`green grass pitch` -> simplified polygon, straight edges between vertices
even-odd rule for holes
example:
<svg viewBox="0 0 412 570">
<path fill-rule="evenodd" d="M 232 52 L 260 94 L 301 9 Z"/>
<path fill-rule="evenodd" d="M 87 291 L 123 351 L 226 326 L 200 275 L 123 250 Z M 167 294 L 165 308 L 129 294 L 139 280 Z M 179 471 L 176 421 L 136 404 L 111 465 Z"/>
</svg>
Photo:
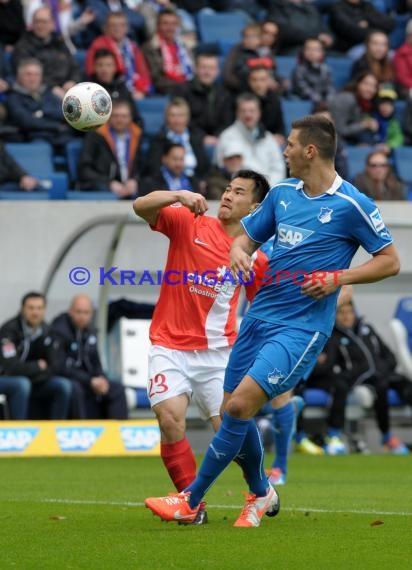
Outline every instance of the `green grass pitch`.
<svg viewBox="0 0 412 570">
<path fill-rule="evenodd" d="M 244 485 L 238 466 L 231 465 L 207 495 L 210 524 L 201 527 L 179 526 L 174 523 L 163 523 L 142 505 L 144 497 L 167 494 L 172 488 L 159 458 L 97 458 L 1 459 L 0 518 L 0 569 L 43 570 L 112 570 L 179 570 L 228 569 L 323 570 L 412 569 L 412 457 L 374 456 L 316 457 L 292 455 L 288 485 L 279 488 L 282 510 L 277 518 L 264 518 L 259 529 L 236 529 L 232 526 L 243 504 Z"/>
</svg>

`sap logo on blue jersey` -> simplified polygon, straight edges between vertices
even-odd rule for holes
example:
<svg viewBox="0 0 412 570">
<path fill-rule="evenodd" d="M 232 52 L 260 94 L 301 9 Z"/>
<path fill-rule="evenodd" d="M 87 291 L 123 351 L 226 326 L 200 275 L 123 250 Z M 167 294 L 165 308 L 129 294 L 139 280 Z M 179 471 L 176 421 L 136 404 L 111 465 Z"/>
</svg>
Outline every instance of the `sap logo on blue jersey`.
<svg viewBox="0 0 412 570">
<path fill-rule="evenodd" d="M 153 450 L 160 442 L 160 432 L 158 427 L 150 426 L 143 427 L 121 427 L 120 430 L 122 440 L 126 450 L 132 451 L 145 450 Z"/>
<path fill-rule="evenodd" d="M 105 429 L 102 427 L 74 427 L 72 428 L 56 428 L 56 435 L 60 450 L 63 451 L 75 451 L 84 452 L 89 450 L 96 442 Z"/>
<path fill-rule="evenodd" d="M 280 223 L 278 227 L 278 242 L 280 246 L 290 249 L 301 243 L 314 233 L 313 231 L 281 223 Z"/>
<path fill-rule="evenodd" d="M 376 208 L 369 216 L 371 220 L 376 231 L 377 232 L 379 232 L 385 228 L 385 225 L 378 208 Z"/>
<path fill-rule="evenodd" d="M 4 428 L 0 428 L 0 452 L 23 452 L 34 439 L 39 431 L 39 428 L 18 428 L 12 429 Z"/>
</svg>

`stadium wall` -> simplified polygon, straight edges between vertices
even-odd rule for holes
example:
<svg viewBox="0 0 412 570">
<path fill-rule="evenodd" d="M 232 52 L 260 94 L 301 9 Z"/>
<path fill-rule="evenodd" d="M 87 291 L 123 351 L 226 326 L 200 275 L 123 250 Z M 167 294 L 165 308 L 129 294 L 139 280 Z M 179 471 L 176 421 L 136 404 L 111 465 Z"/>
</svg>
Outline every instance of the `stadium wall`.
<svg viewBox="0 0 412 570">
<path fill-rule="evenodd" d="M 69 299 L 76 293 L 87 292 L 96 302 L 99 294 L 99 267 L 103 267 L 108 260 L 107 255 L 112 242 L 119 241 L 113 264 L 118 267 L 114 280 L 119 281 L 119 270 L 135 270 L 138 274 L 145 270 L 155 271 L 162 270 L 168 241 L 162 236 L 151 232 L 133 215 L 131 202 L 96 202 L 92 201 L 42 202 L 3 201 L 0 210 L 0 254 L 2 283 L 0 301 L 0 323 L 17 313 L 21 296 L 30 289 L 43 289 L 51 267 L 64 246 L 81 230 L 85 231 L 69 250 L 57 271 L 49 289 L 47 318 L 51 318 L 58 312 L 66 310 Z M 357 308 L 376 325 L 380 333 L 391 343 L 387 325 L 401 296 L 412 295 L 412 203 L 396 202 L 386 202 L 379 204 L 384 217 L 393 234 L 401 256 L 402 266 L 401 274 L 396 278 L 381 283 L 355 287 Z M 125 297 L 144 302 L 157 300 L 158 286 L 146 286 L 119 285 L 110 285 L 109 294 L 110 299 Z M 69 281 L 69 270 L 78 266 L 87 268 L 91 275 L 90 283 L 83 286 L 75 285 Z M 120 235 L 115 235 L 116 225 L 121 220 L 127 221 Z M 363 253 L 358 253 L 355 259 L 356 263 L 368 259 Z M 210 204 L 210 213 L 216 213 L 217 202 Z"/>
</svg>

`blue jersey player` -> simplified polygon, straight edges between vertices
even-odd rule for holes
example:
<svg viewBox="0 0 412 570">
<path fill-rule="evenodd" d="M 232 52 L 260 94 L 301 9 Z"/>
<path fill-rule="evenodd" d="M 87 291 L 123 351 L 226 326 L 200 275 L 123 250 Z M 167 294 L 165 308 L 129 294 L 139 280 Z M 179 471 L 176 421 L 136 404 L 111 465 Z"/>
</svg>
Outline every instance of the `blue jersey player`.
<svg viewBox="0 0 412 570">
<path fill-rule="evenodd" d="M 195 481 L 182 493 L 146 500 L 145 505 L 164 520 L 194 520 L 203 496 L 218 477 L 234 458 L 242 466 L 250 491 L 240 516 L 235 523 L 235 527 L 258 527 L 265 512 L 272 516 L 279 511 L 279 497 L 268 481 L 263 469 L 263 451 L 253 417 L 259 408 L 269 400 L 291 389 L 311 370 L 333 328 L 337 296 L 341 285 L 375 282 L 398 273 L 400 266 L 398 255 L 375 203 L 337 175 L 334 168 L 336 133 L 333 123 L 325 117 L 314 115 L 294 121 L 284 153 L 292 178 L 280 183 L 271 189 L 259 207 L 242 221 L 245 233 L 233 241 L 231 252 L 231 271 L 235 276 L 248 274 L 253 252 L 275 233 L 276 237 L 267 276 L 243 321 L 226 370 L 224 385 L 224 412 L 221 426 L 211 441 Z M 348 268 L 360 245 L 371 255 L 369 261 L 352 268 Z"/>
</svg>

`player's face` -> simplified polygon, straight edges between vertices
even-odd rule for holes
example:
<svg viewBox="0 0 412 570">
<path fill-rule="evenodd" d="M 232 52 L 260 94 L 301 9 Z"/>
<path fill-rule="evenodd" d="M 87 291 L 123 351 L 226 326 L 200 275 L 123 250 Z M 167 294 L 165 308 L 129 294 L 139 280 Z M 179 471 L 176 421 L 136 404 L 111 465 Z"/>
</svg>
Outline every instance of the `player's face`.
<svg viewBox="0 0 412 570">
<path fill-rule="evenodd" d="M 21 313 L 24 319 L 28 325 L 32 327 L 36 327 L 40 325 L 44 319 L 45 311 L 45 301 L 41 298 L 28 298 L 22 308 Z"/>
<path fill-rule="evenodd" d="M 299 131 L 293 128 L 287 140 L 287 144 L 283 154 L 284 154 L 285 160 L 289 170 L 290 176 L 300 178 L 307 168 L 308 164 L 304 154 L 305 148 L 299 141 Z"/>
<path fill-rule="evenodd" d="M 218 218 L 223 221 L 228 222 L 239 222 L 244 217 L 253 211 L 256 205 L 253 192 L 254 186 L 253 180 L 236 177 L 230 182 L 222 196 L 218 213 Z"/>
</svg>

